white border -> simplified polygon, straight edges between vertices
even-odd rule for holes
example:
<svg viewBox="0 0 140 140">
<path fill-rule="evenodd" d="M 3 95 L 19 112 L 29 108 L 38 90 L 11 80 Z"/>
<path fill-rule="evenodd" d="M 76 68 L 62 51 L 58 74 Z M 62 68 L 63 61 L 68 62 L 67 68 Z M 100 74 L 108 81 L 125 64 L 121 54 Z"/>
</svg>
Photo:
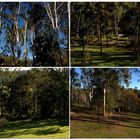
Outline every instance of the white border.
<svg viewBox="0 0 140 140">
<path fill-rule="evenodd" d="M 0 0 L 0 2 L 55 2 L 53 1 L 60 2 L 68 2 L 68 14 L 69 18 L 68 16 L 69 22 L 69 46 L 68 44 L 69 48 L 69 66 L 50 67 L 0 67 L 1 68 L 14 68 L 12 69 L 17 68 L 17 69 L 19 68 L 23 69 L 27 70 L 25 69 L 40 68 L 67 68 L 69 71 L 69 138 L 65 138 L 68 140 L 71 139 L 70 136 L 70 109 L 71 108 L 70 105 L 70 95 L 71 91 L 70 86 L 71 78 L 70 74 L 71 68 L 140 68 L 140 67 L 112 67 L 114 66 L 110 67 L 105 67 L 91 66 L 93 67 L 85 66 L 86 67 L 80 66 L 71 66 L 71 56 L 70 58 L 71 54 L 70 41 L 70 3 L 73 2 L 140 2 L 140 0 L 124 0 L 126 1 L 122 0 L 96 0 L 98 1 L 92 0 L 40 0 L 42 1 L 36 0 L 7 0 L 9 1 L 5 0 Z M 98 140 L 102 140 L 100 137 L 100 139 L 94 138 L 91 139 Z M 127 138 L 126 140 L 131 140 L 133 139 L 131 138 Z M 0 137 L 1 140 L 10 140 L 8 139 L 4 139 L 6 138 L 1 139 Z M 75 138 L 77 139 L 73 139 L 73 140 L 77 140 L 82 138 Z M 85 138 L 81 140 L 86 140 L 90 138 Z M 36 140 L 43 140 L 41 139 L 33 139 Z M 125 139 L 115 139 L 118 140 L 123 140 Z M 140 138 L 136 139 L 134 139 L 132 140 L 136 140 L 140 139 Z M 24 140 L 31 140 L 29 139 L 23 139 Z M 57 139 L 60 140 L 66 140 L 64 139 Z M 103 140 L 108 140 L 109 139 L 105 139 Z M 21 139 L 17 139 L 17 140 L 21 140 Z M 14 139 L 16 139 L 15 137 Z M 48 139 L 47 137 L 46 139 Z"/>
</svg>

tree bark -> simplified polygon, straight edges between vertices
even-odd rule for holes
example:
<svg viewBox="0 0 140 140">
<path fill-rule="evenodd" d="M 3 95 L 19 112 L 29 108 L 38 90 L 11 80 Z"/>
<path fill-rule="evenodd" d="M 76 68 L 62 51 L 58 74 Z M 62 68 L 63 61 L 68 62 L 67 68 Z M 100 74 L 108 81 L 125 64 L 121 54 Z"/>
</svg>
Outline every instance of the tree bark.
<svg viewBox="0 0 140 140">
<path fill-rule="evenodd" d="M 108 34 L 107 32 L 106 36 L 107 48 L 109 47 L 108 38 Z"/>
<path fill-rule="evenodd" d="M 24 61 L 25 65 L 26 67 L 27 65 L 27 43 L 26 45 L 27 41 L 27 29 L 28 23 L 28 19 L 26 17 L 25 21 L 24 34 L 24 59 L 25 63 Z"/>
<path fill-rule="evenodd" d="M 99 44 L 101 42 L 100 38 L 101 40 L 100 31 L 100 27 L 98 23 L 97 25 L 97 29 L 98 39 Z"/>
<path fill-rule="evenodd" d="M 16 47 L 20 47 L 18 46 L 19 44 L 19 32 L 18 21 L 18 17 L 20 13 L 21 3 L 19 1 L 19 7 L 18 5 L 17 13 L 14 18 L 15 28 L 16 42 Z M 16 61 L 15 60 L 14 65 L 16 65 Z M 14 50 L 15 52 L 15 49 Z M 18 55 L 18 54 L 17 53 L 17 55 Z"/>
<path fill-rule="evenodd" d="M 102 42 L 101 31 L 100 34 L 100 54 L 102 57 Z"/>
</svg>

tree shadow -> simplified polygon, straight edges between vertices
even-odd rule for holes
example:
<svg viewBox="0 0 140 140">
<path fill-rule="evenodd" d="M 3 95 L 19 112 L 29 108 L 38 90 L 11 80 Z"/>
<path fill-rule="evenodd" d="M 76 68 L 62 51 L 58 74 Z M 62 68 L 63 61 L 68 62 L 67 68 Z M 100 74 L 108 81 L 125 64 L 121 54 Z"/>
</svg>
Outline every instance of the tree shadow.
<svg viewBox="0 0 140 140">
<path fill-rule="evenodd" d="M 21 135 L 26 135 L 30 134 L 39 135 L 45 135 L 59 133 L 64 133 L 65 130 L 61 129 L 63 130 L 59 129 L 62 127 L 68 126 L 69 122 L 68 120 L 58 120 L 52 119 L 54 120 L 26 120 L 10 122 L 3 130 L 3 131 L 0 132 L 0 137 L 3 138 L 17 137 Z M 15 130 L 15 132 L 13 131 L 10 130 Z M 44 128 L 43 130 L 41 129 Z"/>
<path fill-rule="evenodd" d="M 124 42 L 119 42 L 119 44 L 118 45 L 114 43 L 114 46 L 119 49 L 120 48 L 126 50 L 123 52 L 124 51 L 120 52 L 122 51 L 116 52 L 103 52 L 101 56 L 100 50 L 100 46 L 93 47 L 95 46 L 95 44 L 98 45 L 100 44 L 95 43 L 94 46 L 92 45 L 93 46 L 89 46 L 87 47 L 91 49 L 94 48 L 98 49 L 98 52 L 97 50 L 93 52 L 91 51 L 89 51 L 89 53 L 91 57 L 90 61 L 89 59 L 87 65 L 84 66 L 98 66 L 102 65 L 103 66 L 107 64 L 107 65 L 114 66 L 133 66 L 137 65 L 132 63 L 134 63 L 134 60 L 135 62 L 137 58 L 136 49 L 135 51 L 134 47 L 130 47 L 127 43 L 123 41 Z M 83 55 L 82 49 L 80 50 L 75 50 L 71 51 L 72 61 L 73 59 L 72 63 L 72 66 L 77 66 L 81 65 L 81 63 Z M 109 47 L 106 47 L 105 44 L 101 47 L 103 47 L 103 49 L 108 48 L 112 48 L 111 45 L 113 44 L 109 44 Z M 77 63 L 79 65 L 76 65 Z M 127 52 L 125 51 L 128 50 Z M 75 63 L 76 61 L 76 64 Z"/>
<path fill-rule="evenodd" d="M 122 123 L 128 121 L 128 118 L 124 117 L 126 118 L 121 118 L 120 117 L 120 122 L 118 122 L 119 117 L 118 119 L 118 117 L 112 117 L 109 119 L 105 118 L 102 116 L 100 116 L 99 122 L 98 122 L 98 118 L 96 117 L 87 116 L 75 117 L 71 116 L 71 120 L 75 120 L 89 122 L 94 122 L 98 123 L 96 122 L 103 124 L 114 125 L 125 127 L 134 128 L 140 129 L 140 126 L 137 126 L 124 124 Z M 130 119 L 129 117 L 129 122 L 138 121 L 136 122 L 140 121 L 140 119 Z"/>
<path fill-rule="evenodd" d="M 10 122 L 6 129 L 28 129 L 41 127 L 46 126 L 54 126 L 55 125 L 64 126 L 68 125 L 68 120 L 61 120 L 61 121 L 53 119 L 54 120 L 30 120 L 20 121 Z"/>
</svg>

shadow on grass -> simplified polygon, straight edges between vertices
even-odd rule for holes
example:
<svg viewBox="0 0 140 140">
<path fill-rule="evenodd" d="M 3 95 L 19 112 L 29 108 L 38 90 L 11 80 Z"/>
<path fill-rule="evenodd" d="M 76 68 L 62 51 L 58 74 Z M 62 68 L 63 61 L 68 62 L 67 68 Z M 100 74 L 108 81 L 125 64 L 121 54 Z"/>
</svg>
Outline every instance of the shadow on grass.
<svg viewBox="0 0 140 140">
<path fill-rule="evenodd" d="M 66 120 L 60 120 L 62 121 L 56 120 L 24 120 L 22 121 L 18 121 L 10 122 L 6 129 L 18 129 L 16 128 L 21 129 L 25 129 L 36 128 L 46 126 L 54 126 L 55 125 L 64 126 L 68 125 L 68 121 Z"/>
<path fill-rule="evenodd" d="M 124 66 L 131 66 L 132 64 L 132 67 L 135 60 L 136 62 L 136 52 L 128 52 L 110 53 L 103 52 L 102 57 L 99 52 L 90 52 L 91 60 L 90 59 L 88 65 L 96 66 L 100 65 L 109 64 L 107 65 Z M 82 51 L 74 51 L 70 54 L 72 54 L 72 60 L 74 57 L 75 61 L 80 62 L 79 65 L 82 61 L 82 57 L 83 55 Z M 73 66 L 77 64 L 72 63 Z"/>
<path fill-rule="evenodd" d="M 3 129 L 4 130 L 0 132 L 0 137 L 2 138 L 19 137 L 21 135 L 43 135 L 41 136 L 46 135 L 52 134 L 63 133 L 67 131 L 67 130 L 64 129 L 64 130 L 60 128 L 63 127 L 68 126 L 68 120 L 23 120 L 21 121 L 17 121 L 11 122 Z"/>
<path fill-rule="evenodd" d="M 89 60 L 88 61 L 87 66 L 98 66 L 102 65 L 102 66 L 106 65 L 113 66 L 135 66 L 134 61 L 136 61 L 137 57 L 136 59 L 137 56 L 135 47 L 132 47 L 128 45 L 127 41 L 122 41 L 124 42 L 119 42 L 119 44 L 118 45 L 114 44 L 114 51 L 116 51 L 117 52 L 103 52 L 105 51 L 104 49 L 108 47 L 105 46 L 106 44 L 103 45 L 103 51 L 102 56 L 100 53 L 100 48 L 99 44 L 95 43 L 94 45 L 87 46 L 88 49 L 92 49 L 93 48 L 93 51 L 89 51 L 91 59 Z M 74 50 L 71 52 L 72 58 L 72 66 L 76 66 L 81 65 L 82 61 L 82 58 L 83 54 L 82 49 L 80 50 Z M 112 44 L 109 44 L 108 50 L 110 48 L 112 51 L 113 49 Z M 115 48 L 117 48 L 118 51 L 115 50 Z M 97 50 L 94 51 L 94 49 L 95 49 Z M 82 47 L 77 47 L 80 48 Z M 86 47 L 85 48 L 86 50 Z"/>
<path fill-rule="evenodd" d="M 36 137 L 40 135 L 47 135 L 45 136 L 52 134 L 64 133 L 66 131 L 64 130 L 62 131 L 61 129 L 60 131 L 58 127 L 53 127 L 55 128 L 50 128 L 42 130 L 29 130 L 31 129 L 24 130 L 20 132 L 14 132 L 6 133 L 6 130 L 4 134 L 0 133 L 0 137 L 1 137 L 5 138 L 3 137 L 8 138 L 13 137 L 17 137 L 21 135 L 36 135 Z"/>
<path fill-rule="evenodd" d="M 111 125 L 115 125 L 124 127 L 135 128 L 140 129 L 140 126 L 135 125 L 134 127 L 134 125 L 124 124 L 121 122 L 135 122 L 137 124 L 140 120 L 140 119 L 136 118 L 138 119 L 131 118 L 126 116 L 124 117 L 125 116 L 120 117 L 120 122 L 119 124 L 118 121 L 119 118 L 116 116 L 112 117 L 109 119 L 105 118 L 102 116 L 100 116 L 100 118 L 99 122 L 96 116 L 98 115 L 93 115 L 95 116 L 87 116 L 75 117 L 71 116 L 71 120 L 85 121 L 86 123 L 86 121 L 89 122 L 96 122 L 97 123 L 98 121 L 98 123 Z"/>
</svg>

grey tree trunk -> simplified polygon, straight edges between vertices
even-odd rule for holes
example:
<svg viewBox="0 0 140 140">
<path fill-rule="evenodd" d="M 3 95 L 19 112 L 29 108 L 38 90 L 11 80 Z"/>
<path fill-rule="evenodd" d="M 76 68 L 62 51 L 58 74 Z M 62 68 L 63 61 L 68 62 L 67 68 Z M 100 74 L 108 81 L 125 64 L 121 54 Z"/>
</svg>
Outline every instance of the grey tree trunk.
<svg viewBox="0 0 140 140">
<path fill-rule="evenodd" d="M 28 19 L 25 19 L 25 23 L 24 32 L 24 60 L 25 62 L 24 61 L 26 67 L 27 65 L 27 31 Z"/>
</svg>

